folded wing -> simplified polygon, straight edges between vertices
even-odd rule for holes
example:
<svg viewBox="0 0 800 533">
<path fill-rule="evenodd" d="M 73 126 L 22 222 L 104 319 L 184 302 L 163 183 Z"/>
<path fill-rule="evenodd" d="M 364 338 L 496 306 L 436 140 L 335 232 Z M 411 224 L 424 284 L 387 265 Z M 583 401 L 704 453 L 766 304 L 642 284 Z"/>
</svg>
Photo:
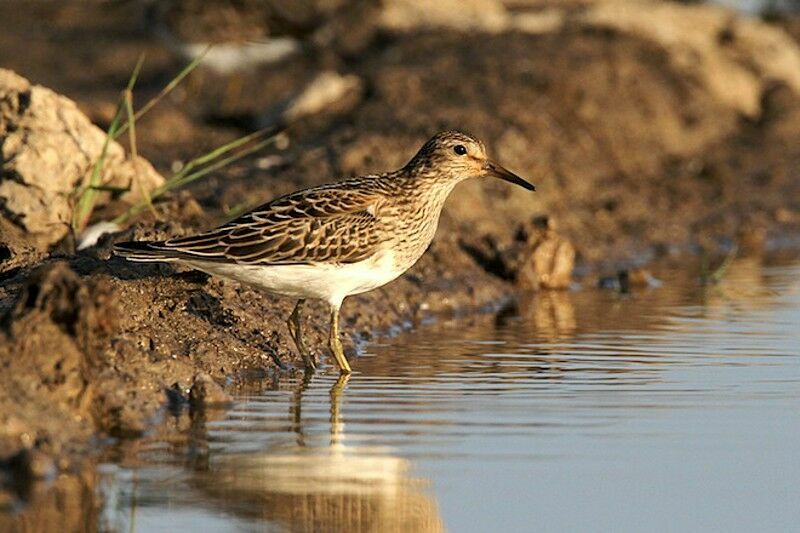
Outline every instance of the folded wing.
<svg viewBox="0 0 800 533">
<path fill-rule="evenodd" d="M 374 254 L 387 235 L 380 227 L 379 210 L 382 197 L 378 194 L 370 191 L 331 187 L 301 192 L 278 199 L 254 210 L 216 229 L 201 234 L 149 244 L 151 248 L 177 259 L 232 262 L 253 265 L 330 263 L 351 263 L 365 260 Z"/>
</svg>

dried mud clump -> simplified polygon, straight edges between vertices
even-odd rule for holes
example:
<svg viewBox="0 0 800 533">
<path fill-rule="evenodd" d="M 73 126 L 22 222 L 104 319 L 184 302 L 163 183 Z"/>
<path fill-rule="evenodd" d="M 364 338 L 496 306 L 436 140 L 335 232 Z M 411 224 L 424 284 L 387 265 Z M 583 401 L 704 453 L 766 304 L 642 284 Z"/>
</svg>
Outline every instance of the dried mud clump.
<svg viewBox="0 0 800 533">
<path fill-rule="evenodd" d="M 572 274 L 574 269 L 576 252 L 571 242 L 557 232 L 554 221 L 546 216 L 534 221 L 528 229 L 526 242 L 522 254 L 522 259 L 517 267 L 516 283 L 518 287 L 524 290 L 555 289 L 563 289 L 568 288 L 572 281 Z"/>
<path fill-rule="evenodd" d="M 194 379 L 189 394 L 189 402 L 193 410 L 200 410 L 209 408 L 229 406 L 232 402 L 232 397 L 225 392 L 220 385 L 207 374 L 203 373 L 199 373 Z"/>
<path fill-rule="evenodd" d="M 100 156 L 107 135 L 89 121 L 71 100 L 44 87 L 32 84 L 26 79 L 9 70 L 0 69 L 0 214 L 0 259 L 0 270 L 28 262 L 26 258 L 35 258 L 69 234 L 77 192 L 88 183 L 92 167 Z M 133 200 L 140 195 L 142 186 L 149 189 L 162 183 L 163 179 L 143 158 L 129 159 L 119 143 L 111 142 L 109 146 L 103 169 L 101 184 L 131 190 L 122 197 Z M 99 197 L 99 203 L 109 196 L 107 192 Z"/>
</svg>

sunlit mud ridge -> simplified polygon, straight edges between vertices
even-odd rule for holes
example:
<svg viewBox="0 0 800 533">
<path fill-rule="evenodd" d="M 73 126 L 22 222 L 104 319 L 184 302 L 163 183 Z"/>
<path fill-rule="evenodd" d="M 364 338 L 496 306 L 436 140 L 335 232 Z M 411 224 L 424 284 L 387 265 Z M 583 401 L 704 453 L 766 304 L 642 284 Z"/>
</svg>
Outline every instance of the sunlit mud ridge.
<svg viewBox="0 0 800 533">
<path fill-rule="evenodd" d="M 138 158 L 133 160 L 128 131 L 109 146 L 103 181 L 86 196 L 73 193 L 86 191 L 118 98 L 143 50 L 148 54 L 134 92 L 137 106 L 156 95 L 192 55 L 146 29 L 131 29 L 131 21 L 146 19 L 138 2 L 115 3 L 100 11 L 79 3 L 25 10 L 16 1 L 0 4 L 0 16 L 11 22 L 0 43 L 0 145 L 3 157 L 0 212 L 0 465 L 33 479 L 76 470 L 95 439 L 140 437 L 170 408 L 226 403 L 226 386 L 245 377 L 277 376 L 279 359 L 291 369 L 298 363 L 285 322 L 293 304 L 233 283 L 161 265 L 135 265 L 110 255 L 113 241 L 166 238 L 208 228 L 248 208 L 299 188 L 344 177 L 399 168 L 434 131 L 457 127 L 477 134 L 505 166 L 538 185 L 536 194 L 520 194 L 503 185 L 476 181 L 461 185 L 446 205 L 436 241 L 410 273 L 385 288 L 348 300 L 342 310 L 345 350 L 352 358 L 361 342 L 438 317 L 498 308 L 527 291 L 567 289 L 575 280 L 575 268 L 586 286 L 597 276 L 689 252 L 724 253 L 735 243 L 751 252 L 778 247 L 800 227 L 800 52 L 789 23 L 768 24 L 718 7 L 643 3 L 623 9 L 614 3 L 580 2 L 512 9 L 501 2 L 470 2 L 467 11 L 487 17 L 422 16 L 411 2 L 395 1 L 382 10 L 344 11 L 289 32 L 299 44 L 254 68 L 224 70 L 200 67 L 135 126 Z M 289 125 L 281 140 L 162 196 L 81 251 L 77 249 L 86 227 L 118 219 L 142 199 L 141 188 L 157 187 L 193 159 L 258 128 Z M 566 292 L 546 292 L 533 307 L 521 300 L 519 307 L 556 338 L 574 330 L 575 311 Z M 304 316 L 309 343 L 325 359 L 326 311 L 311 304 Z M 51 40 L 27 39 L 44 15 L 55 21 Z M 85 220 L 75 220 L 74 208 L 88 195 L 93 199 Z M 97 33 L 126 35 L 97 44 Z"/>
</svg>

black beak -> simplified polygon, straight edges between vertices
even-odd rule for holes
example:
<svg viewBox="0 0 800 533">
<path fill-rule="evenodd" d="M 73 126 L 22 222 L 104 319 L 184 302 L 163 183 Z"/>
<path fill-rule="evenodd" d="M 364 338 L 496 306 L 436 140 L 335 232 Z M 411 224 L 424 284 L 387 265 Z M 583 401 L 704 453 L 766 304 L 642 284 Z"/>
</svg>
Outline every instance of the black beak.
<svg viewBox="0 0 800 533">
<path fill-rule="evenodd" d="M 493 161 L 490 160 L 486 162 L 484 167 L 486 175 L 504 180 L 505 181 L 518 185 L 530 191 L 535 191 L 535 186 L 522 178 L 506 169 Z"/>
</svg>

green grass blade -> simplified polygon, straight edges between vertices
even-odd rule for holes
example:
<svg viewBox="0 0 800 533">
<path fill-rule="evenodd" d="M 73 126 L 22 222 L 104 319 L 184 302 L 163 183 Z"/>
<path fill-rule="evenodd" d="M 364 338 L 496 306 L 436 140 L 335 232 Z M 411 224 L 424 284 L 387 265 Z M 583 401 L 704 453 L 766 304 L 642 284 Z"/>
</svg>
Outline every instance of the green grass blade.
<svg viewBox="0 0 800 533">
<path fill-rule="evenodd" d="M 148 208 L 156 219 L 158 219 L 157 213 L 152 203 L 152 199 L 148 190 L 142 183 L 138 170 L 138 152 L 137 148 L 135 122 L 136 122 L 135 115 L 133 111 L 133 101 L 132 84 L 124 92 L 124 98 L 125 108 L 129 126 L 129 140 L 131 160 L 134 174 L 133 178 L 137 185 L 140 193 L 144 199 Z"/>
<path fill-rule="evenodd" d="M 235 150 L 244 145 L 258 138 L 268 134 L 277 136 L 277 132 L 272 128 L 266 128 L 236 139 L 207 153 L 189 161 L 175 176 L 171 177 L 169 181 L 173 179 L 178 179 L 187 174 L 195 168 L 206 164 L 233 150 Z"/>
<path fill-rule="evenodd" d="M 211 49 L 212 45 L 208 45 L 205 50 L 189 63 L 154 97 L 150 100 L 140 109 L 134 115 L 135 120 L 139 120 L 160 101 L 170 93 L 192 72 L 193 72 L 202 61 L 207 53 Z M 132 122 L 129 120 L 120 127 L 115 136 L 115 139 L 127 130 Z"/>
<path fill-rule="evenodd" d="M 73 213 L 72 228 L 78 234 L 86 225 L 91 216 L 99 186 L 101 186 L 102 170 L 107 156 L 108 148 L 114 134 L 117 130 L 122 116 L 122 105 L 119 105 L 115 115 L 108 129 L 107 134 L 100 155 L 93 166 L 89 184 L 83 190 L 80 195 Z"/>
<path fill-rule="evenodd" d="M 126 99 L 124 94 L 118 105 L 115 115 L 107 131 L 100 155 L 93 165 L 89 183 L 80 194 L 73 213 L 72 226 L 74 231 L 78 232 L 86 226 L 93 210 L 97 193 L 101 191 L 102 170 L 106 159 L 109 145 L 112 139 L 118 137 L 119 127 L 123 113 L 123 109 L 126 105 Z M 126 93 L 130 93 L 135 85 L 146 57 L 142 53 L 134 68 L 126 86 Z"/>
<path fill-rule="evenodd" d="M 273 139 L 266 139 L 228 157 L 220 160 L 210 165 L 190 174 L 185 175 L 179 182 L 175 184 L 175 187 L 183 186 L 192 182 L 209 173 L 224 167 L 240 159 L 258 151 L 269 145 Z"/>
<path fill-rule="evenodd" d="M 128 91 L 132 91 L 138 78 L 142 68 L 145 59 L 145 55 L 144 53 L 140 55 L 138 60 L 130 77 L 126 88 Z"/>
<path fill-rule="evenodd" d="M 89 187 L 97 191 L 102 192 L 110 192 L 116 194 L 122 194 L 131 190 L 130 186 L 122 187 L 118 186 L 104 185 L 100 185 L 94 186 L 90 185 Z"/>
<path fill-rule="evenodd" d="M 269 137 L 238 151 L 234 151 L 271 131 L 269 130 L 261 130 L 230 142 L 192 160 L 177 173 L 168 178 L 166 182 L 150 192 L 151 199 L 157 198 L 173 190 L 184 186 L 210 173 L 226 166 L 264 148 L 275 141 L 280 132 L 273 132 Z M 122 224 L 148 207 L 143 199 L 134 204 L 125 212 L 114 219 L 113 223 Z M 232 154 L 222 158 L 221 157 L 233 151 Z"/>
</svg>

